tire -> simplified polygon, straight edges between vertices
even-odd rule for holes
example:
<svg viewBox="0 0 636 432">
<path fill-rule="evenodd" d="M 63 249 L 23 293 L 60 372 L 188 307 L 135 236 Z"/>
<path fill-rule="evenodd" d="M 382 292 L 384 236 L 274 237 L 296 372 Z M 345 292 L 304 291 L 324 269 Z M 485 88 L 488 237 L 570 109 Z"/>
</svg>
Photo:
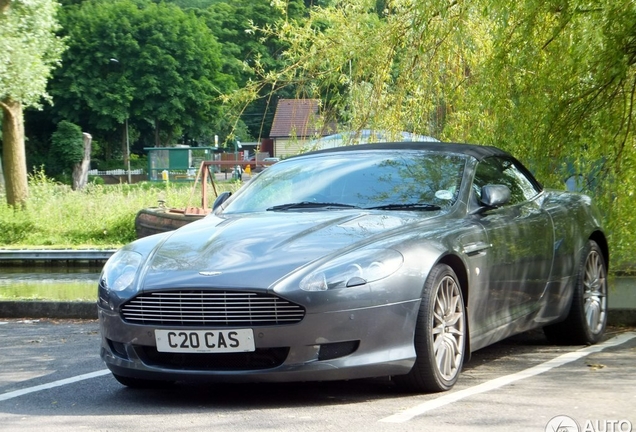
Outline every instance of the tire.
<svg viewBox="0 0 636 432">
<path fill-rule="evenodd" d="M 112 373 L 115 379 L 121 384 L 127 387 L 135 389 L 153 389 L 166 388 L 170 387 L 174 385 L 174 383 L 170 381 L 150 380 L 145 379 L 135 378 L 124 376 L 118 374 Z"/>
<path fill-rule="evenodd" d="M 451 389 L 457 381 L 465 357 L 466 315 L 461 288 L 455 273 L 448 265 L 438 264 L 431 271 L 426 282 L 416 324 L 414 343 L 416 354 L 416 360 L 409 374 L 394 377 L 395 383 L 405 390 L 416 392 L 439 392 Z"/>
<path fill-rule="evenodd" d="M 544 327 L 544 332 L 551 343 L 575 345 L 584 344 L 594 344 L 600 341 L 604 334 L 607 322 L 607 303 L 608 299 L 607 270 L 605 259 L 601 250 L 596 242 L 589 240 L 585 246 L 579 266 L 569 313 L 565 321 L 552 325 Z"/>
</svg>

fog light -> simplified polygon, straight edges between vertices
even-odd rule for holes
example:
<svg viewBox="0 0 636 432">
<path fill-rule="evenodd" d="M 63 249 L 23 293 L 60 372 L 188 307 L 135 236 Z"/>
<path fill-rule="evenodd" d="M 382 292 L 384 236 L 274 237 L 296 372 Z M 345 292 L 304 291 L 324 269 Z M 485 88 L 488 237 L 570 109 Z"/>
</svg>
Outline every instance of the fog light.
<svg viewBox="0 0 636 432">
<path fill-rule="evenodd" d="M 125 345 L 122 343 L 114 341 L 107 339 L 109 347 L 110 348 L 112 353 L 118 357 L 128 360 L 129 358 L 126 352 Z"/>
<path fill-rule="evenodd" d="M 346 356 L 351 354 L 356 351 L 359 345 L 359 341 L 354 341 L 341 342 L 325 344 L 320 345 L 320 349 L 318 359 L 320 361 L 333 359 Z"/>
</svg>

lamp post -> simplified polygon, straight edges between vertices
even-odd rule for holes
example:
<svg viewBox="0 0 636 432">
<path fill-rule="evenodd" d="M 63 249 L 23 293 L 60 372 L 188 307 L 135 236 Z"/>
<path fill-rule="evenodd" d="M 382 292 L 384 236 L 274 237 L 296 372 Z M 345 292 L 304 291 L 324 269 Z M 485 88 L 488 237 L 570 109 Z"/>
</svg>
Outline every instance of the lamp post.
<svg viewBox="0 0 636 432">
<path fill-rule="evenodd" d="M 125 121 L 125 125 L 126 147 L 126 158 L 127 174 L 127 178 L 128 184 L 131 184 L 131 175 L 130 154 L 129 132 L 128 123 L 128 117 L 126 117 Z"/>
<path fill-rule="evenodd" d="M 126 149 L 125 156 L 126 162 L 127 180 L 128 184 L 132 184 L 131 177 L 130 154 L 129 132 L 128 121 L 129 116 L 127 110 L 127 114 L 125 120 L 125 131 Z M 114 58 L 110 58 L 110 62 L 121 64 L 118 59 Z"/>
</svg>

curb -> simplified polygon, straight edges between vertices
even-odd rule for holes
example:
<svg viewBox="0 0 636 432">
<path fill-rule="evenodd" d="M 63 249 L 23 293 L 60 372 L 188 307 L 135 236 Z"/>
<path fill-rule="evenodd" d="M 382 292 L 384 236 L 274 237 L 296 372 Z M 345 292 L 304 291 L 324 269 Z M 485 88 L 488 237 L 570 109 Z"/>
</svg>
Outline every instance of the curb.
<svg viewBox="0 0 636 432">
<path fill-rule="evenodd" d="M 98 319 L 97 306 L 95 302 L 67 302 L 45 301 L 0 301 L 0 318 L 46 318 L 69 319 Z M 636 309 L 610 309 L 608 312 L 608 324 L 615 326 L 636 326 Z"/>
<path fill-rule="evenodd" d="M 610 309 L 608 312 L 608 324 L 615 326 L 636 326 L 636 309 Z"/>
<path fill-rule="evenodd" d="M 98 319 L 97 308 L 96 302 L 68 302 L 46 301 L 0 301 L 0 318 L 47 318 L 70 319 Z"/>
</svg>

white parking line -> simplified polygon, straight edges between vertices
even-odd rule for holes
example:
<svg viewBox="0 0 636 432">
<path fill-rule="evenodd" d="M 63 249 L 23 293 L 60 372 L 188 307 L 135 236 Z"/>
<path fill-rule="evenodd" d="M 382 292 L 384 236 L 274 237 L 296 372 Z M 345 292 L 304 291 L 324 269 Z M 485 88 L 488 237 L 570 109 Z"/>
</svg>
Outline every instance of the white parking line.
<svg viewBox="0 0 636 432">
<path fill-rule="evenodd" d="M 548 361 L 528 369 L 509 375 L 497 378 L 470 388 L 447 394 L 396 414 L 382 419 L 379 421 L 390 423 L 401 423 L 406 422 L 429 411 L 452 403 L 474 395 L 484 393 L 523 379 L 538 375 L 558 367 L 611 347 L 620 345 L 636 337 L 636 333 L 628 332 L 608 340 L 600 344 L 586 347 L 572 352 L 567 353 Z M 49 383 L 1 394 L 0 401 L 12 399 L 24 395 L 106 375 L 111 372 L 107 369 L 97 371 Z"/>
<path fill-rule="evenodd" d="M 105 375 L 110 373 L 110 370 L 106 369 L 98 371 L 56 381 L 49 383 L 14 391 L 2 394 L 0 394 L 0 401 L 8 400 L 14 398 L 27 394 L 49 389 L 97 377 Z"/>
<path fill-rule="evenodd" d="M 571 352 L 567 353 L 548 361 L 528 369 L 509 375 L 497 378 L 473 387 L 450 393 L 388 417 L 381 419 L 380 422 L 395 423 L 403 423 L 434 409 L 441 407 L 474 395 L 484 393 L 523 379 L 541 374 L 555 368 L 577 360 L 610 347 L 618 346 L 636 337 L 636 333 L 632 332 L 627 332 L 597 345 L 590 346 Z"/>
</svg>

